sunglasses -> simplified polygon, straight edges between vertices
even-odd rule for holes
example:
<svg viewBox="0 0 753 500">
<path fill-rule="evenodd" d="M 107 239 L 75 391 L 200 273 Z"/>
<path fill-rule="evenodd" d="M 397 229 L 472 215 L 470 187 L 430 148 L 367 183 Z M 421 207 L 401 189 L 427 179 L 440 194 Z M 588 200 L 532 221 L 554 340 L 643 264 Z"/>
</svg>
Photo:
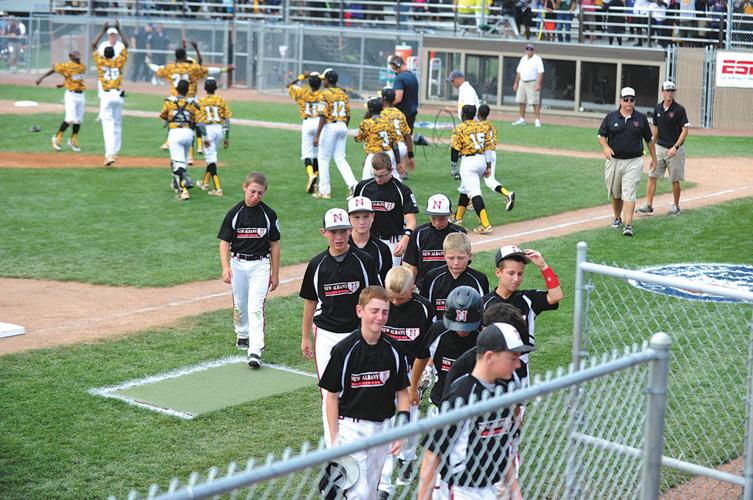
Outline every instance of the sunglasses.
<svg viewBox="0 0 753 500">
<path fill-rule="evenodd" d="M 676 89 L 664 89 L 665 92 L 676 92 Z"/>
<path fill-rule="evenodd" d="M 534 49 L 532 48 L 526 48 L 526 51 L 534 51 Z"/>
<path fill-rule="evenodd" d="M 635 98 L 633 97 L 625 97 L 621 99 L 623 100 L 621 101 L 629 103 L 635 102 Z"/>
</svg>

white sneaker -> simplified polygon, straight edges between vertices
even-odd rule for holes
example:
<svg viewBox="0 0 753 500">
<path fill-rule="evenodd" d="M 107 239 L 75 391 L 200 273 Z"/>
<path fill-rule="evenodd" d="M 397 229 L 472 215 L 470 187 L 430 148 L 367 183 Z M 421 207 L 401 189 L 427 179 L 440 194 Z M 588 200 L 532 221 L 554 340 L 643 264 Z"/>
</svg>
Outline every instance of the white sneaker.
<svg viewBox="0 0 753 500">
<path fill-rule="evenodd" d="M 524 125 L 526 124 L 526 120 L 522 117 L 511 124 L 514 126 Z"/>
<path fill-rule="evenodd" d="M 107 167 L 112 165 L 115 161 L 115 160 L 112 156 L 106 156 L 103 165 Z"/>
<path fill-rule="evenodd" d="M 535 122 L 535 127 L 537 128 L 541 128 L 541 123 L 539 119 L 536 119 Z"/>
</svg>

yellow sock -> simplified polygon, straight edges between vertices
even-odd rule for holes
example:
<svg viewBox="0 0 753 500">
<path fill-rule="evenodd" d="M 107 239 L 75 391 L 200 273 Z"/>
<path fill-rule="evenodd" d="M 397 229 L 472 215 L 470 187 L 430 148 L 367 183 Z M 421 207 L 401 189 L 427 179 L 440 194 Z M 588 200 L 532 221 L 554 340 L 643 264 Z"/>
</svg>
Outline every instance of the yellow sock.
<svg viewBox="0 0 753 500">
<path fill-rule="evenodd" d="M 463 218 L 466 207 L 465 207 L 461 205 L 457 207 L 456 217 L 456 220 L 462 220 Z"/>
<path fill-rule="evenodd" d="M 501 188 L 501 194 L 506 197 L 509 197 L 510 192 L 503 186 Z"/>
<path fill-rule="evenodd" d="M 213 175 L 212 177 L 214 184 L 216 190 L 217 190 L 221 189 L 220 182 L 218 175 Z"/>
<path fill-rule="evenodd" d="M 193 148 L 192 146 L 189 150 L 189 152 L 188 156 L 190 160 L 193 160 L 194 156 Z"/>
<path fill-rule="evenodd" d="M 64 132 L 58 131 L 56 135 L 56 140 L 57 142 L 61 142 L 62 141 L 63 133 Z"/>
<path fill-rule="evenodd" d="M 180 186 L 183 192 L 187 192 L 186 184 L 184 180 L 181 180 L 180 182 Z"/>
<path fill-rule="evenodd" d="M 200 150 L 202 147 L 203 143 L 203 139 L 202 137 L 198 137 L 197 140 L 197 146 Z"/>
<path fill-rule="evenodd" d="M 309 165 L 307 165 L 306 168 L 307 173 L 309 177 L 313 176 L 314 174 L 313 166 Z"/>
<path fill-rule="evenodd" d="M 487 214 L 485 207 L 483 210 L 482 208 L 479 214 L 479 217 L 482 225 L 485 227 L 490 225 Z"/>
<path fill-rule="evenodd" d="M 208 184 L 209 180 L 210 180 L 211 174 L 210 172 L 205 172 L 202 179 L 202 184 Z"/>
</svg>

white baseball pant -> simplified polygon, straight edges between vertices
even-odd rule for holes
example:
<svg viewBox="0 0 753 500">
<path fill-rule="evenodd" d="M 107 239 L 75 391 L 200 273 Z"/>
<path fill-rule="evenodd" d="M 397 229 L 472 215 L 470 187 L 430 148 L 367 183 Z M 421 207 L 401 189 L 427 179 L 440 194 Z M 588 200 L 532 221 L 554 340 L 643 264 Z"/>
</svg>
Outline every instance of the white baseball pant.
<svg viewBox="0 0 753 500">
<path fill-rule="evenodd" d="M 375 153 L 369 153 L 366 157 L 364 161 L 362 173 L 362 180 L 370 179 L 373 177 L 372 170 L 372 166 L 371 161 Z M 395 179 L 402 180 L 398 172 L 394 154 L 393 151 L 389 150 L 384 152 L 391 158 L 392 174 Z"/>
<path fill-rule="evenodd" d="M 402 460 L 405 464 L 416 459 L 416 452 L 418 441 L 418 436 L 417 434 L 403 440 L 400 450 L 396 458 L 389 454 L 387 455 L 382 470 L 378 489 L 392 494 L 394 490 L 392 482 L 392 477 L 395 464 L 395 458 Z M 410 422 L 416 422 L 420 415 L 420 410 L 418 405 L 410 405 Z M 421 464 L 414 464 L 414 467 L 418 467 Z M 414 471 L 418 470 L 414 468 Z"/>
<path fill-rule="evenodd" d="M 261 355 L 265 347 L 265 329 L 264 307 L 269 285 L 269 280 L 271 271 L 270 258 L 266 258 L 252 261 L 242 260 L 235 257 L 231 259 L 234 323 L 236 336 L 240 338 L 249 338 L 248 354 Z"/>
<path fill-rule="evenodd" d="M 491 485 L 483 487 L 467 487 L 454 485 L 450 487 L 450 497 L 454 500 L 497 500 L 500 498 L 497 494 L 498 489 L 496 485 Z"/>
<path fill-rule="evenodd" d="M 373 500 L 376 496 L 379 483 L 380 474 L 389 451 L 390 443 L 348 455 L 355 460 L 359 467 L 359 477 L 357 481 L 351 488 L 347 490 L 346 495 L 349 500 Z M 388 430 L 391 426 L 391 419 L 387 419 L 381 422 L 377 422 L 341 417 L 338 422 L 338 433 L 336 441 L 337 446 L 359 441 L 378 433 Z"/>
<path fill-rule="evenodd" d="M 303 120 L 301 129 L 302 133 L 301 138 L 301 159 L 311 158 L 312 159 L 317 157 L 317 149 L 313 144 L 319 124 L 319 117 L 309 118 Z"/>
<path fill-rule="evenodd" d="M 396 247 L 402 237 L 403 236 L 394 236 L 387 239 L 379 239 L 384 243 L 390 248 L 390 252 L 392 256 L 393 267 L 399 267 L 402 262 L 402 257 L 395 256 L 394 253 Z"/>
<path fill-rule="evenodd" d="M 471 156 L 465 156 L 461 158 L 460 167 L 461 185 L 458 190 L 462 194 L 466 194 L 471 200 L 476 196 L 481 196 L 480 180 L 483 176 L 486 169 L 486 162 L 484 154 L 478 154 Z"/>
<path fill-rule="evenodd" d="M 207 165 L 211 163 L 216 163 L 217 159 L 217 152 L 221 142 L 224 140 L 223 127 L 221 124 L 210 124 L 205 126 L 206 132 L 203 143 L 205 160 Z"/>
<path fill-rule="evenodd" d="M 496 192 L 496 188 L 502 184 L 497 180 L 495 176 L 496 158 L 496 152 L 491 150 L 491 173 L 489 177 L 483 177 L 484 182 L 489 189 Z"/>
<path fill-rule="evenodd" d="M 193 143 L 194 133 L 192 129 L 188 128 L 174 128 L 169 130 L 168 137 L 170 156 L 172 163 L 172 168 L 174 172 L 181 168 L 187 171 L 187 161 L 190 149 Z"/>
<path fill-rule="evenodd" d="M 64 100 L 65 114 L 64 121 L 70 124 L 80 124 L 83 120 L 85 108 L 85 93 L 78 93 L 68 90 L 66 90 L 64 94 Z"/>
<path fill-rule="evenodd" d="M 103 134 L 105 149 L 105 157 L 111 157 L 115 156 L 119 153 L 121 146 L 122 124 L 122 111 L 124 100 L 120 94 L 120 90 L 115 89 L 107 91 L 103 90 L 100 100 L 100 116 Z"/>
<path fill-rule="evenodd" d="M 314 357 L 317 373 L 318 380 L 320 380 L 326 368 L 331 356 L 331 350 L 336 344 L 348 336 L 350 332 L 344 333 L 337 333 L 322 329 L 315 325 L 313 326 L 314 340 Z M 322 397 L 322 416 L 324 431 L 325 442 L 328 447 L 331 446 L 331 438 L 327 418 L 325 392 L 320 389 Z"/>
<path fill-rule="evenodd" d="M 353 188 L 357 183 L 351 167 L 347 161 L 346 156 L 347 126 L 344 122 L 339 121 L 325 124 L 320 135 L 320 139 L 317 156 L 319 169 L 319 179 L 318 188 L 320 193 L 325 194 L 331 194 L 330 160 L 334 157 L 335 164 L 339 172 L 348 188 Z"/>
</svg>

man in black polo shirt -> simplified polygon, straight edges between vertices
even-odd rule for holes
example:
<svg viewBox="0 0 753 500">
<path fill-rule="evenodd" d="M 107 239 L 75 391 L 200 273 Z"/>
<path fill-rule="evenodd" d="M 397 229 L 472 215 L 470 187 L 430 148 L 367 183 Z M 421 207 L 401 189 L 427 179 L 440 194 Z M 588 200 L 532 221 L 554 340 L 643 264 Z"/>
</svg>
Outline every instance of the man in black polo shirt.
<svg viewBox="0 0 753 500">
<path fill-rule="evenodd" d="M 636 212 L 648 215 L 653 214 L 653 201 L 656 189 L 657 179 L 663 177 L 665 170 L 669 170 L 669 176 L 672 184 L 673 204 L 667 214 L 672 215 L 679 215 L 680 211 L 679 204 L 681 189 L 680 182 L 684 180 L 685 153 L 684 146 L 689 128 L 689 123 L 685 108 L 674 100 L 676 87 L 672 81 L 665 81 L 662 86 L 663 101 L 654 108 L 652 131 L 657 144 L 656 149 L 657 162 L 656 169 L 650 170 L 647 186 L 647 202 Z"/>
<path fill-rule="evenodd" d="M 409 405 L 407 368 L 404 356 L 400 355 L 392 340 L 381 334 L 388 317 L 389 303 L 385 289 L 372 285 L 361 292 L 355 310 L 361 325 L 332 349 L 331 359 L 318 384 L 325 392 L 328 430 L 334 445 L 343 445 L 361 440 L 388 429 L 397 408 L 397 416 L 407 419 Z M 380 475 L 388 451 L 398 453 L 400 445 L 396 442 L 392 446 L 384 445 L 349 455 L 357 462 L 360 472 L 357 483 L 346 493 L 348 499 L 371 499 L 376 497 Z"/>
<path fill-rule="evenodd" d="M 418 226 L 410 238 L 403 260 L 402 264 L 414 273 L 416 284 L 420 290 L 425 277 L 428 272 L 445 264 L 443 245 L 445 238 L 452 233 L 467 233 L 463 227 L 449 222 L 449 217 L 452 213 L 451 203 L 448 197 L 440 193 L 429 197 L 425 212 L 431 218 L 431 222 Z"/>
<path fill-rule="evenodd" d="M 410 188 L 393 177 L 391 172 L 392 168 L 390 157 L 384 153 L 375 153 L 372 159 L 372 179 L 361 180 L 356 187 L 354 195 L 367 197 L 371 200 L 375 216 L 372 233 L 390 247 L 393 257 L 393 266 L 399 266 L 411 235 L 416 227 L 416 214 L 418 210 L 416 199 Z"/>
<path fill-rule="evenodd" d="M 404 113 L 412 135 L 417 114 L 418 108 L 419 83 L 417 78 L 413 72 L 408 70 L 402 57 L 397 55 L 394 55 L 389 58 L 388 63 L 390 67 L 396 74 L 393 86 L 395 94 L 394 106 Z"/>
<path fill-rule="evenodd" d="M 371 229 L 374 219 L 374 215 L 371 200 L 362 196 L 358 196 L 351 198 L 348 202 L 348 212 L 352 230 L 349 243 L 370 255 L 376 264 L 381 283 L 383 284 L 388 271 L 392 268 L 392 255 L 388 246 L 383 242 L 371 234 Z"/>
<path fill-rule="evenodd" d="M 347 214 L 343 209 L 333 208 L 325 213 L 321 234 L 329 241 L 328 249 L 313 258 L 309 263 L 304 275 L 299 295 L 304 299 L 301 349 L 306 360 L 314 357 L 318 376 L 321 377 L 329 361 L 332 348 L 354 330 L 358 327 L 359 321 L 356 311 L 360 291 L 379 282 L 375 263 L 369 255 L 348 243 L 351 229 Z M 326 441 L 330 443 L 325 411 L 326 407 L 323 400 L 323 418 Z M 311 346 L 311 333 L 313 327 L 315 344 L 312 352 Z"/>
<path fill-rule="evenodd" d="M 599 129 L 598 138 L 606 160 L 605 169 L 605 178 L 607 190 L 611 200 L 614 216 L 611 228 L 620 230 L 624 221 L 623 236 L 633 236 L 632 222 L 634 213 L 637 187 L 640 181 L 643 165 L 643 140 L 648 144 L 651 157 L 650 170 L 656 169 L 656 153 L 651 130 L 647 117 L 634 109 L 635 99 L 635 90 L 625 86 L 620 93 L 621 98 L 619 109 L 606 115 Z"/>
</svg>

